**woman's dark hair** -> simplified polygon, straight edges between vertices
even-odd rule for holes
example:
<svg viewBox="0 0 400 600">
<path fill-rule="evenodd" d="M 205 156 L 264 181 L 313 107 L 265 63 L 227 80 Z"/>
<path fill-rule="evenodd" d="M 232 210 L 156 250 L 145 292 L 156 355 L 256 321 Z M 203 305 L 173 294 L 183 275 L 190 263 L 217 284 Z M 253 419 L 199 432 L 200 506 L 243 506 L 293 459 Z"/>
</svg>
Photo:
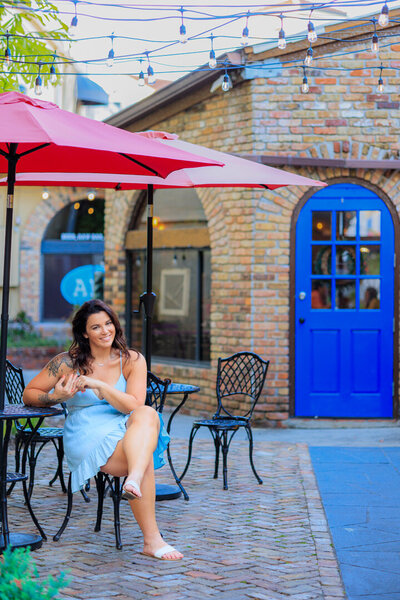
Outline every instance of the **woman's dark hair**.
<svg viewBox="0 0 400 600">
<path fill-rule="evenodd" d="M 120 351 L 126 360 L 130 358 L 129 350 L 119 321 L 117 315 L 107 304 L 100 300 L 96 299 L 85 302 L 78 310 L 73 317 L 72 326 L 73 341 L 68 351 L 73 363 L 73 367 L 85 375 L 92 371 L 90 364 L 94 358 L 91 353 L 89 341 L 85 336 L 88 317 L 100 312 L 105 312 L 110 318 L 115 328 L 115 337 L 111 346 Z"/>
</svg>

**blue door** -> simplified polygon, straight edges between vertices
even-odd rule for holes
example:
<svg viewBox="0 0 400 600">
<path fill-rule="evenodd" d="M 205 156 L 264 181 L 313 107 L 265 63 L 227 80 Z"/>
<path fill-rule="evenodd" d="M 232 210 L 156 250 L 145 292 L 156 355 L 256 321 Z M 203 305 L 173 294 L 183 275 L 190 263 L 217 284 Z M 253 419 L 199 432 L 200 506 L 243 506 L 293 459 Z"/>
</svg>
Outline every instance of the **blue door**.
<svg viewBox="0 0 400 600">
<path fill-rule="evenodd" d="M 355 184 L 335 184 L 321 190 L 311 197 L 301 211 L 296 226 L 295 375 L 295 416 L 379 418 L 393 417 L 393 341 L 394 319 L 394 227 L 390 213 L 384 202 L 372 191 Z"/>
</svg>

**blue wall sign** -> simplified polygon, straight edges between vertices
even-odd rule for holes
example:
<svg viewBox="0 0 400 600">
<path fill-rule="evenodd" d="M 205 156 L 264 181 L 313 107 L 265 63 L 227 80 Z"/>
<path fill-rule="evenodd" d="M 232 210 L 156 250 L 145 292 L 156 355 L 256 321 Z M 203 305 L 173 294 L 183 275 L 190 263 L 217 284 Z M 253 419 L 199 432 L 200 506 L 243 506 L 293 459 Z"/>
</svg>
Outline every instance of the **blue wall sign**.
<svg viewBox="0 0 400 600">
<path fill-rule="evenodd" d="M 105 270 L 103 265 L 98 264 L 96 265 L 86 265 L 75 268 L 68 272 L 63 278 L 60 285 L 60 290 L 62 295 L 66 301 L 73 305 L 79 305 L 86 301 L 94 298 L 95 286 L 95 282 L 101 273 L 103 275 Z"/>
</svg>

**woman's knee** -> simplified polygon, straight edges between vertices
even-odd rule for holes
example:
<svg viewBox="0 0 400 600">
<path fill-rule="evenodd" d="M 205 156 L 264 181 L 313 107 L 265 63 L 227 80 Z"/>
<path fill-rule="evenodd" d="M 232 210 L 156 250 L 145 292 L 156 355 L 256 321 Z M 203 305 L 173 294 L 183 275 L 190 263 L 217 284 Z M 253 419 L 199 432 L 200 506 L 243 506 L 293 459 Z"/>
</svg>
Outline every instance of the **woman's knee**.
<svg viewBox="0 0 400 600">
<path fill-rule="evenodd" d="M 142 424 L 154 425 L 158 426 L 159 420 L 158 414 L 156 410 L 149 406 L 145 405 L 137 408 L 132 412 L 128 420 L 127 424 L 128 426 L 135 423 L 139 422 Z"/>
</svg>

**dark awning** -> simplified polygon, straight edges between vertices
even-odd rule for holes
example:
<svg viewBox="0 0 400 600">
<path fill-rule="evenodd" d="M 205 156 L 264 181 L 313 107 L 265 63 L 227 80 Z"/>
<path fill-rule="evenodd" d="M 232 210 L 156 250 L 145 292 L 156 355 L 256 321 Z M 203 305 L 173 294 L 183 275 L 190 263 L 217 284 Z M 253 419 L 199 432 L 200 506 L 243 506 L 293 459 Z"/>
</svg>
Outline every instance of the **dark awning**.
<svg viewBox="0 0 400 600">
<path fill-rule="evenodd" d="M 109 101 L 108 94 L 104 91 L 102 87 L 87 77 L 82 75 L 77 75 L 77 100 L 85 105 L 108 105 Z"/>
</svg>

